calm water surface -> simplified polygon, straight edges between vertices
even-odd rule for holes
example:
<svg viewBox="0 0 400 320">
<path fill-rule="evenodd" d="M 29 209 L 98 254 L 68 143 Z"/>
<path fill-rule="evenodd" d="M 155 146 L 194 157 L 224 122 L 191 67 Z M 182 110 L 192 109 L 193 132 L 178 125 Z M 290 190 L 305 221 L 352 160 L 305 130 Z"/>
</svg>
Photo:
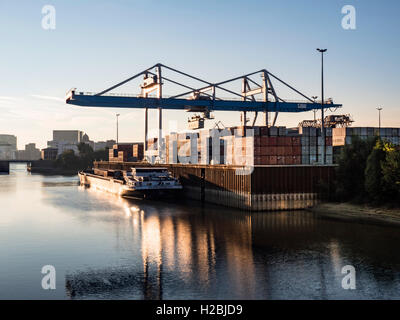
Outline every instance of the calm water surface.
<svg viewBox="0 0 400 320">
<path fill-rule="evenodd" d="M 319 219 L 309 212 L 247 213 L 215 206 L 202 207 L 192 202 L 178 204 L 127 200 L 108 194 L 79 187 L 77 177 L 30 175 L 23 164 L 14 164 L 9 175 L 0 175 L 0 299 L 242 299 L 400 299 L 400 229 Z M 341 284 L 342 278 L 341 267 L 352 264 L 356 269 L 356 290 L 343 290 Z M 53 265 L 56 270 L 56 290 L 43 290 L 41 286 L 43 265 Z"/>
</svg>

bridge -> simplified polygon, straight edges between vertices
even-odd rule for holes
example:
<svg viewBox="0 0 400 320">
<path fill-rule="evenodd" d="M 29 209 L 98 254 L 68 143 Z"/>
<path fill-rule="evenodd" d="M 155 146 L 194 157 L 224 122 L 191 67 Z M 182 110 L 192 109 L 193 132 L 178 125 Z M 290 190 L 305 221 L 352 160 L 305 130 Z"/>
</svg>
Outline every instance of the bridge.
<svg viewBox="0 0 400 320">
<path fill-rule="evenodd" d="M 9 170 L 10 164 L 11 163 L 31 163 L 33 161 L 37 161 L 35 160 L 0 160 L 0 173 L 4 173 L 8 174 L 10 169 Z"/>
</svg>

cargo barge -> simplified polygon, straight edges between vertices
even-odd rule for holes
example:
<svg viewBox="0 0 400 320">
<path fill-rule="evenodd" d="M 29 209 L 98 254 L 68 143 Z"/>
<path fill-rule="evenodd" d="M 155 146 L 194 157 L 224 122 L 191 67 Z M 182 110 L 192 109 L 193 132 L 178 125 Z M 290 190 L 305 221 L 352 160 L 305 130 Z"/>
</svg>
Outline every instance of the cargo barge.
<svg viewBox="0 0 400 320">
<path fill-rule="evenodd" d="M 271 166 L 254 166 L 249 174 L 238 174 L 239 166 L 215 165 L 162 164 L 181 182 L 183 187 L 183 197 L 190 199 L 231 207 L 252 211 L 267 211 L 303 209 L 311 207 L 318 203 L 325 192 L 334 179 L 334 165 L 321 165 L 313 166 L 309 165 Z M 126 170 L 134 165 L 138 166 L 138 163 L 98 161 L 94 163 L 94 168 L 105 170 Z M 152 167 L 148 164 L 141 164 L 145 167 Z"/>
<path fill-rule="evenodd" d="M 176 196 L 179 191 L 183 189 L 177 178 L 172 177 L 166 168 L 160 167 L 133 167 L 126 170 L 110 169 L 103 170 L 95 168 L 94 170 L 86 171 L 82 171 L 78 173 L 80 184 L 86 187 L 90 187 L 119 195 L 125 197 L 131 197 L 144 199 L 150 198 L 171 197 Z"/>
</svg>

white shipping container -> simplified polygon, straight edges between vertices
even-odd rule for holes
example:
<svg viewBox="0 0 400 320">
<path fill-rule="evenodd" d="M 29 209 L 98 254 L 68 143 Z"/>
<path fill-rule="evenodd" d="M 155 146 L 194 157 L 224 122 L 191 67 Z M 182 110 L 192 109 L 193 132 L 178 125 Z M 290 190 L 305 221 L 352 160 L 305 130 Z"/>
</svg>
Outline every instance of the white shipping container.
<svg viewBox="0 0 400 320">
<path fill-rule="evenodd" d="M 315 164 L 316 163 L 318 158 L 317 159 L 317 155 L 310 155 L 310 159 L 309 157 L 310 161 L 309 160 L 310 164 Z"/>
<path fill-rule="evenodd" d="M 317 146 L 317 137 L 315 136 L 311 136 L 309 141 L 309 145 L 313 147 L 313 146 Z"/>
<path fill-rule="evenodd" d="M 310 164 L 310 156 L 308 155 L 303 155 L 302 158 L 302 164 Z"/>
<path fill-rule="evenodd" d="M 368 127 L 361 127 L 361 136 L 367 136 L 368 135 L 367 128 Z"/>
<path fill-rule="evenodd" d="M 349 136 L 353 135 L 353 128 L 346 127 L 345 130 L 345 136 Z"/>
<path fill-rule="evenodd" d="M 281 136 L 285 136 L 287 135 L 287 131 L 286 127 L 281 126 L 279 127 L 278 128 L 278 135 Z"/>
<path fill-rule="evenodd" d="M 310 140 L 309 136 L 301 136 L 301 145 L 304 146 L 309 146 L 310 144 Z"/>
<path fill-rule="evenodd" d="M 310 134 L 310 127 L 299 127 L 299 133 L 303 135 L 304 136 L 309 136 Z"/>
<path fill-rule="evenodd" d="M 308 155 L 310 152 L 310 147 L 308 146 L 302 146 L 301 149 L 302 147 L 301 151 L 302 149 L 301 153 L 302 151 L 302 155 Z"/>
<path fill-rule="evenodd" d="M 326 164 L 333 164 L 333 156 L 331 155 L 326 155 L 325 160 Z"/>
<path fill-rule="evenodd" d="M 278 136 L 278 127 L 273 126 L 269 128 L 269 132 L 270 136 Z"/>
</svg>

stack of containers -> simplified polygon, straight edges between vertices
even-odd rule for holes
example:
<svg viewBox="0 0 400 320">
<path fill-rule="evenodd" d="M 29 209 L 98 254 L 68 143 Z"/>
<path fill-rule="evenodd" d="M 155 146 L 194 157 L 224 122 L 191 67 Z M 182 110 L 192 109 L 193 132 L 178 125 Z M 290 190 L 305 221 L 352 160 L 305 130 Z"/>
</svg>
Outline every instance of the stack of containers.
<svg viewBox="0 0 400 320">
<path fill-rule="evenodd" d="M 322 158 L 324 150 L 323 147 L 323 141 L 320 128 L 310 127 L 300 127 L 299 132 L 301 135 L 301 164 L 308 164 L 313 165 L 322 163 Z M 332 132 L 332 128 L 325 128 L 325 164 L 332 164 L 333 162 Z"/>
<path fill-rule="evenodd" d="M 112 149 L 109 149 L 109 161 L 114 162 L 139 161 L 143 159 L 143 143 L 125 143 L 123 144 L 115 144 Z"/>
<path fill-rule="evenodd" d="M 133 157 L 137 159 L 139 161 L 143 160 L 144 154 L 144 144 L 142 143 L 137 143 L 133 145 Z"/>
<path fill-rule="evenodd" d="M 384 140 L 396 145 L 400 145 L 400 138 L 399 128 L 385 128 L 363 127 L 348 127 L 346 128 L 333 128 L 333 146 L 343 146 L 352 143 L 352 137 L 357 136 L 363 140 L 367 140 L 368 138 L 376 136 L 380 136 Z"/>
<path fill-rule="evenodd" d="M 177 157 L 179 163 L 188 164 L 198 164 L 198 152 L 197 148 L 198 148 L 197 144 L 198 134 L 194 132 L 189 132 L 185 133 L 181 133 L 177 134 Z M 169 159 L 169 157 L 166 158 Z"/>
<path fill-rule="evenodd" d="M 301 164 L 301 139 L 299 135 L 294 136 L 268 136 L 254 137 L 254 164 L 275 165 L 292 165 Z"/>
<path fill-rule="evenodd" d="M 230 128 L 225 131 L 213 129 L 205 129 L 198 131 L 196 136 L 191 139 L 193 133 L 185 133 L 177 135 L 177 146 L 176 147 L 180 160 L 175 160 L 171 155 L 174 146 L 171 143 L 172 137 L 166 136 L 167 156 L 166 158 L 168 163 L 196 163 L 196 158 L 199 164 L 215 164 L 238 165 L 253 163 L 256 165 L 293 165 L 308 164 L 313 165 L 322 163 L 322 158 L 323 146 L 321 132 L 320 128 L 304 127 L 288 129 L 285 127 L 245 127 L 244 126 Z M 326 128 L 325 148 L 326 160 L 326 164 L 333 164 L 332 129 Z M 253 133 L 249 134 L 248 129 L 254 129 Z M 219 135 L 219 139 L 213 139 L 214 135 Z"/>
</svg>

